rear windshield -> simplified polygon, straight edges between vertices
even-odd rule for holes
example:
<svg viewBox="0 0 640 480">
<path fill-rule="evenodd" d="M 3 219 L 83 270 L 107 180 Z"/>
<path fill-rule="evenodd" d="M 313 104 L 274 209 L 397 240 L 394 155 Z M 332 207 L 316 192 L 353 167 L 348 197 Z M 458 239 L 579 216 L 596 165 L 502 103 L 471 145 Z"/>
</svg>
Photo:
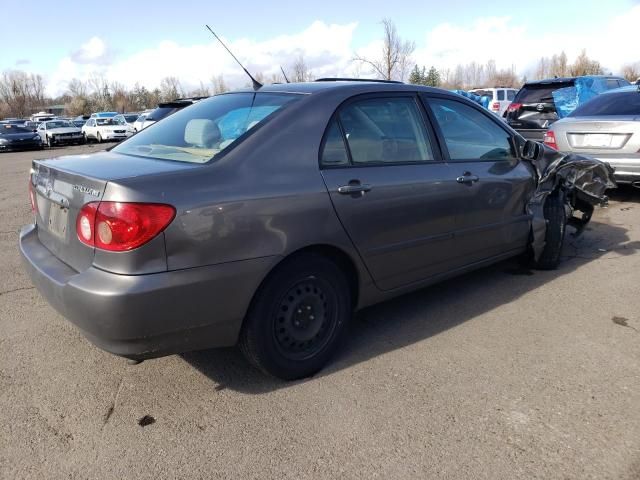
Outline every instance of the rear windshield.
<svg viewBox="0 0 640 480">
<path fill-rule="evenodd" d="M 519 91 L 514 102 L 527 104 L 532 103 L 546 103 L 553 102 L 553 92 L 558 89 L 573 86 L 573 82 L 569 83 L 561 83 L 537 85 L 526 85 Z"/>
<path fill-rule="evenodd" d="M 147 116 L 146 120 L 158 121 L 164 118 L 170 114 L 180 109 L 176 107 L 159 107 L 154 110 Z"/>
<path fill-rule="evenodd" d="M 571 117 L 592 116 L 629 115 L 640 115 L 640 92 L 634 91 L 629 92 L 613 93 L 603 94 L 599 95 L 575 109 L 569 116 Z"/>
<path fill-rule="evenodd" d="M 113 149 L 114 152 L 146 157 L 194 163 L 205 163 L 230 146 L 240 137 L 289 103 L 298 99 L 301 95 L 289 94 L 251 93 L 235 93 L 216 96 L 180 110 L 165 120 L 136 134 Z"/>
</svg>

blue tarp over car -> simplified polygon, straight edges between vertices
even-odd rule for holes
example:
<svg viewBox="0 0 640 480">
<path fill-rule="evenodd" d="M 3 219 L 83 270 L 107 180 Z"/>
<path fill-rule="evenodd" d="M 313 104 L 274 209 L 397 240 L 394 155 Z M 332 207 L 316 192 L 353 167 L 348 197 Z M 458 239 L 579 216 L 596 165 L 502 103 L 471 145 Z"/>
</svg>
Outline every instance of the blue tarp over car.
<svg viewBox="0 0 640 480">
<path fill-rule="evenodd" d="M 563 118 L 567 116 L 580 105 L 585 103 L 604 91 L 608 90 L 606 77 L 590 76 L 583 76 L 575 79 L 574 86 L 562 88 L 555 90 L 552 94 L 556 108 L 557 113 L 559 118 Z"/>
</svg>

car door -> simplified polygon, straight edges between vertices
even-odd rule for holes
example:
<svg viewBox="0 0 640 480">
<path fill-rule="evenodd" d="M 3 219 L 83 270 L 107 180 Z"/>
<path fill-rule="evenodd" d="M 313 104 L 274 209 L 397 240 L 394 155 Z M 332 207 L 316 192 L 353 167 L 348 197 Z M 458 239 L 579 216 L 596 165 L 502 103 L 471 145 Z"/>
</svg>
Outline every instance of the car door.
<svg viewBox="0 0 640 480">
<path fill-rule="evenodd" d="M 325 133 L 320 158 L 321 172 L 338 216 L 379 288 L 388 290 L 419 281 L 448 270 L 455 253 L 451 248 L 456 213 L 466 193 L 456 181 L 452 168 L 443 162 L 433 131 L 426 121 L 425 113 L 416 95 L 410 93 L 399 95 L 390 94 L 357 97 L 342 105 L 334 115 Z"/>
<path fill-rule="evenodd" d="M 423 97 L 429 106 L 435 129 L 442 145 L 444 157 L 456 171 L 458 184 L 466 194 L 464 205 L 458 213 L 455 235 L 455 248 L 464 264 L 471 264 L 498 256 L 507 255 L 525 249 L 529 239 L 530 219 L 524 208 L 536 185 L 531 170 L 518 158 L 511 132 L 502 125 L 500 120 L 469 103 L 433 94 Z"/>
<path fill-rule="evenodd" d="M 86 125 L 87 125 L 87 136 L 92 138 L 96 138 L 97 130 L 96 126 L 97 124 L 95 117 L 94 119 L 89 119 Z"/>
</svg>

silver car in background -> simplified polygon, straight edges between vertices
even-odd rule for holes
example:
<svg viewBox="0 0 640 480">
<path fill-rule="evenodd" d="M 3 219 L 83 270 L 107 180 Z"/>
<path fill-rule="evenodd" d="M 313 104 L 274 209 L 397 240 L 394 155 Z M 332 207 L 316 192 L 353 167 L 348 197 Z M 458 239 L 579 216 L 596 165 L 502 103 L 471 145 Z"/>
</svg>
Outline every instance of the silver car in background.
<svg viewBox="0 0 640 480">
<path fill-rule="evenodd" d="M 544 143 L 562 152 L 586 154 L 608 163 L 615 168 L 615 180 L 619 183 L 629 183 L 640 187 L 640 90 L 638 86 L 629 86 L 605 92 L 579 107 L 567 117 L 554 123 L 544 137 Z"/>
</svg>

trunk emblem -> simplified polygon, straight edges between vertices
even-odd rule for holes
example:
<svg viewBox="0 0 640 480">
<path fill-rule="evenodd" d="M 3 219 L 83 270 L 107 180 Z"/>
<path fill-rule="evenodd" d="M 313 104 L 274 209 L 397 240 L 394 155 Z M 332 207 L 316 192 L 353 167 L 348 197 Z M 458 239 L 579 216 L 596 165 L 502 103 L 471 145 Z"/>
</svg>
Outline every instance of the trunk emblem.
<svg viewBox="0 0 640 480">
<path fill-rule="evenodd" d="M 74 184 L 72 189 L 95 197 L 99 197 L 101 192 L 97 190 L 81 185 Z"/>
<path fill-rule="evenodd" d="M 537 111 L 542 112 L 544 109 L 544 104 L 540 103 L 541 104 L 537 104 L 536 109 Z"/>
</svg>

